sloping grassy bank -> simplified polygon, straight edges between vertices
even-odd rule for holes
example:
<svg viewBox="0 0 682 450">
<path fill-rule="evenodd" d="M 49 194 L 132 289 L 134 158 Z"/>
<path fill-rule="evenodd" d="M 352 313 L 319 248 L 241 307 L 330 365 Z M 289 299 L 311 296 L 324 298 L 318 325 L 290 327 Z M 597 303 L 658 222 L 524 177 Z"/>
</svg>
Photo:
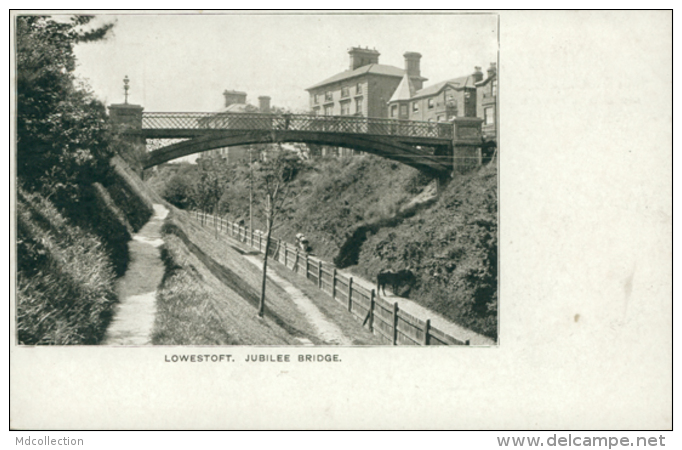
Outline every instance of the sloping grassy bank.
<svg viewBox="0 0 682 450">
<path fill-rule="evenodd" d="M 116 302 L 114 287 L 116 277 L 124 273 L 128 263 L 127 241 L 131 239 L 131 234 L 142 226 L 153 213 L 152 204 L 143 184 L 137 181 L 122 160 L 114 160 L 102 182 L 81 187 L 79 198 L 59 209 L 40 194 L 28 192 L 19 187 L 17 193 L 17 322 L 18 342 L 24 344 L 96 344 L 102 339 Z"/>
<path fill-rule="evenodd" d="M 17 196 L 17 321 L 18 342 L 24 344 L 95 344 L 102 338 L 116 300 L 114 285 L 115 276 L 109 256 L 100 240 L 93 234 L 71 224 L 59 213 L 53 205 L 38 195 L 27 193 L 19 189 Z"/>
<path fill-rule="evenodd" d="M 157 313 L 152 340 L 153 344 L 186 345 L 283 345 L 300 344 L 296 337 L 318 342 L 311 327 L 304 318 L 290 308 L 282 308 L 276 298 L 287 296 L 276 284 L 269 282 L 265 319 L 256 318 L 259 299 L 259 271 L 240 260 L 239 253 L 223 240 L 217 240 L 209 230 L 199 227 L 183 212 L 173 209 L 162 230 L 165 243 L 162 248 L 162 258 L 166 267 L 166 273 L 157 294 Z"/>
</svg>

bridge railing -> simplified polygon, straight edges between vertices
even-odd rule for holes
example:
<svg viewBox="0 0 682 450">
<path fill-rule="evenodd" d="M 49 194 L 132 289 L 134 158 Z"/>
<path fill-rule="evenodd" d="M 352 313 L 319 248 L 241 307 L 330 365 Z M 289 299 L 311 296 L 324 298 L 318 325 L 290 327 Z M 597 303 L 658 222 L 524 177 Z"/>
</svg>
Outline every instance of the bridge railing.
<svg viewBox="0 0 682 450">
<path fill-rule="evenodd" d="M 356 116 L 323 116 L 303 114 L 224 113 L 179 113 L 145 112 L 142 116 L 142 129 L 214 129 L 237 130 L 280 130 L 361 134 L 408 137 L 448 139 L 453 139 L 453 124 L 447 123 L 371 118 Z"/>
</svg>

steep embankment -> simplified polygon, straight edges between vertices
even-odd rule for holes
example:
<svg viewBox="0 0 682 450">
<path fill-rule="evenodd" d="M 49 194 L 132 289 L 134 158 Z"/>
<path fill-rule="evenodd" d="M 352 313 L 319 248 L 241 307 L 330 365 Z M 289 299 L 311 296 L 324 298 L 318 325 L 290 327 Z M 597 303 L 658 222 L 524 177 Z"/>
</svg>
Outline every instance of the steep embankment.
<svg viewBox="0 0 682 450">
<path fill-rule="evenodd" d="M 309 239 L 315 254 L 368 279 L 374 279 L 380 270 L 410 268 L 416 275 L 415 285 L 399 287 L 397 294 L 409 298 L 459 324 L 493 338 L 497 338 L 497 171 L 495 166 L 488 166 L 467 175 L 458 176 L 445 185 L 437 199 L 416 205 L 411 202 L 417 196 L 427 197 L 434 186 L 429 179 L 410 167 L 372 156 L 327 160 L 313 165 L 299 177 L 294 210 L 289 215 L 281 217 L 277 235 L 295 243 L 295 234 L 302 231 Z M 247 210 L 240 210 L 240 214 L 246 216 Z"/>
<path fill-rule="evenodd" d="M 18 341 L 23 344 L 96 344 L 102 339 L 116 303 L 115 279 L 125 272 L 129 258 L 126 244 L 132 233 L 140 228 L 152 214 L 152 205 L 144 186 L 123 161 L 115 157 L 101 182 L 82 188 L 80 198 L 60 209 L 40 195 L 17 188 L 17 325 Z"/>
<path fill-rule="evenodd" d="M 157 296 L 157 314 L 154 330 L 153 343 L 169 345 L 299 345 L 378 344 L 378 339 L 345 313 L 342 307 L 308 286 L 294 286 L 285 270 L 280 272 L 275 261 L 269 262 L 264 319 L 257 317 L 262 277 L 260 255 L 208 227 L 201 227 L 184 212 L 173 208 L 163 231 L 165 243 L 162 248 L 162 256 L 167 270 Z"/>
<path fill-rule="evenodd" d="M 274 235 L 293 243 L 297 233 L 305 233 L 315 254 L 372 281 L 380 270 L 410 269 L 415 275 L 415 284 L 400 286 L 397 293 L 413 300 L 468 328 L 493 338 L 497 338 L 497 171 L 495 166 L 487 166 L 466 175 L 459 175 L 444 185 L 438 198 L 415 204 L 416 197 L 428 198 L 434 187 L 433 181 L 413 168 L 371 155 L 348 158 L 322 158 L 309 161 L 290 184 L 290 207 L 277 218 Z M 207 161 L 204 165 L 183 167 L 165 183 L 157 176 L 157 184 L 169 201 L 202 209 L 204 199 L 201 194 L 201 180 L 216 179 L 228 172 L 218 210 L 219 214 L 236 219 L 249 217 L 249 193 L 248 170 L 234 166 L 225 168 L 216 161 Z M 260 212 L 258 189 L 254 194 L 254 229 L 265 229 Z"/>
</svg>

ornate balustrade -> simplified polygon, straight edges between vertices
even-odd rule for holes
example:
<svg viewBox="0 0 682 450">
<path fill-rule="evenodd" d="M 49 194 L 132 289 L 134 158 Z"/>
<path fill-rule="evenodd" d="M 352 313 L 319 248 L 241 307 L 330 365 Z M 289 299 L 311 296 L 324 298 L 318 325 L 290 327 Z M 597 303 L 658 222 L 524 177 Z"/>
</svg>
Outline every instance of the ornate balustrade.
<svg viewBox="0 0 682 450">
<path fill-rule="evenodd" d="M 324 116 L 297 114 L 226 113 L 175 113 L 145 112 L 142 116 L 142 129 L 186 129 L 265 130 L 284 130 L 295 131 L 360 134 L 420 138 L 453 139 L 453 124 L 444 123 L 371 118 L 352 116 Z"/>
</svg>

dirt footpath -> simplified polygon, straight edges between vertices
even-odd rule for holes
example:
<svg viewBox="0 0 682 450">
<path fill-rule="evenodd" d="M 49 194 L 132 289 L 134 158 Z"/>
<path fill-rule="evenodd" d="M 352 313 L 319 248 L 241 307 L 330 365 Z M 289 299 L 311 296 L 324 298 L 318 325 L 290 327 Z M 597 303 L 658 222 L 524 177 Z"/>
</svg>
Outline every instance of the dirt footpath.
<svg viewBox="0 0 682 450">
<path fill-rule="evenodd" d="M 151 345 L 151 332 L 154 321 L 156 309 L 156 291 L 162 279 L 164 272 L 164 265 L 160 258 L 159 248 L 164 242 L 161 238 L 160 230 L 168 211 L 163 205 L 154 204 L 154 215 L 134 237 L 128 244 L 131 261 L 125 274 L 117 283 L 117 290 L 119 302 L 112 321 L 103 340 L 102 345 Z"/>
</svg>

